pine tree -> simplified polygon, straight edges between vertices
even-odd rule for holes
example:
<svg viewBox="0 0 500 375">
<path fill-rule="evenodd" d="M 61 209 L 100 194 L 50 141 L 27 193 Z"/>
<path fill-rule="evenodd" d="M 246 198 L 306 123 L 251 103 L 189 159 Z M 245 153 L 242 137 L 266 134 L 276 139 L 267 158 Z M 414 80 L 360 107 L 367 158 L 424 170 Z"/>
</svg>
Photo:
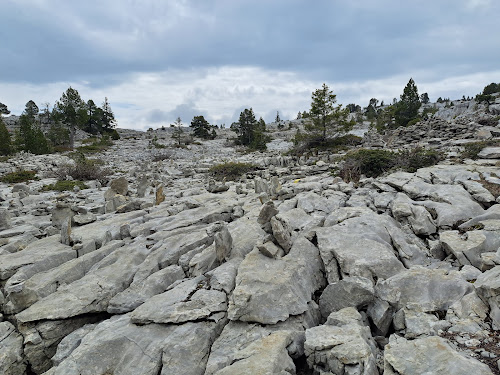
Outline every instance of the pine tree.
<svg viewBox="0 0 500 375">
<path fill-rule="evenodd" d="M 421 105 L 420 98 L 418 92 L 417 86 L 411 77 L 409 81 L 404 89 L 403 93 L 400 98 L 401 99 L 396 105 L 395 116 L 396 124 L 400 126 L 405 126 L 412 120 L 416 118 L 418 114 L 418 110 Z"/>
<path fill-rule="evenodd" d="M 10 114 L 10 112 L 5 104 L 4 104 L 0 102 L 0 115 L 4 114 L 6 115 Z"/>
<path fill-rule="evenodd" d="M 111 132 L 116 126 L 116 122 L 113 111 L 112 110 L 108 101 L 109 100 L 106 96 L 101 108 L 102 112 L 101 124 L 103 132 Z"/>
<path fill-rule="evenodd" d="M 172 138 L 177 141 L 178 146 L 180 146 L 182 141 L 183 134 L 184 132 L 182 128 L 182 121 L 180 117 L 178 117 L 174 123 L 174 124 L 169 125 L 174 128 L 173 135 L 172 133 Z"/>
<path fill-rule="evenodd" d="M 195 136 L 204 139 L 208 139 L 212 136 L 210 132 L 211 127 L 209 123 L 205 120 L 204 116 L 200 115 L 201 116 L 195 116 L 191 122 L 190 126 L 193 130 L 194 137 Z"/>
<path fill-rule="evenodd" d="M 322 144 L 326 143 L 328 138 L 342 131 L 347 131 L 351 129 L 355 121 L 348 121 L 349 110 L 341 105 L 335 106 L 336 100 L 336 96 L 325 83 L 322 88 L 314 91 L 312 95 L 311 109 L 309 113 L 310 121 L 304 126 L 307 133 L 305 136 L 309 144 Z"/>
<path fill-rule="evenodd" d="M 11 139 L 10 134 L 3 121 L 2 117 L 0 115 L 0 155 L 7 155 L 11 154 L 12 150 Z"/>
</svg>

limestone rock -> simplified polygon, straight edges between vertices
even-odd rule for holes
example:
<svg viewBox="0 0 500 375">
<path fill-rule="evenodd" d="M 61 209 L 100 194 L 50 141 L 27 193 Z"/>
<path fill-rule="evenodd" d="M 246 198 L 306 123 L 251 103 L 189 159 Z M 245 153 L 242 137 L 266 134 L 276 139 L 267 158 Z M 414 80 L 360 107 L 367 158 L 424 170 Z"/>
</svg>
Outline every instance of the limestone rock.
<svg viewBox="0 0 500 375">
<path fill-rule="evenodd" d="M 493 375 L 489 367 L 473 358 L 463 355 L 454 350 L 445 339 L 438 337 L 427 337 L 409 341 L 402 337 L 392 336 L 389 344 L 385 346 L 384 361 L 384 375 L 419 375 L 423 374 L 436 375 L 444 374 L 465 375 L 473 374 L 482 375 Z"/>
<path fill-rule="evenodd" d="M 0 322 L 0 372 L 5 375 L 20 375 L 25 373 L 26 369 L 26 362 L 23 355 L 23 337 L 17 332 L 12 324 L 8 322 Z"/>
<path fill-rule="evenodd" d="M 369 328 L 361 324 L 361 315 L 353 308 L 347 308 L 331 315 L 326 325 L 306 329 L 305 352 L 309 366 L 319 372 L 328 373 L 339 375 L 350 373 L 368 375 L 378 375 L 376 363 L 376 344 L 371 336 Z M 335 316 L 340 314 L 340 320 Z"/>
<path fill-rule="evenodd" d="M 489 304 L 490 310 L 490 315 L 492 322 L 493 329 L 500 330 L 500 266 L 496 266 L 480 275 L 474 284 L 474 286 L 478 295 L 485 303 Z"/>
<path fill-rule="evenodd" d="M 240 265 L 236 279 L 236 287 L 230 298 L 228 313 L 229 319 L 268 324 L 275 324 L 280 321 L 286 320 L 289 316 L 303 314 L 308 308 L 308 304 L 312 299 L 314 292 L 322 286 L 324 282 L 321 271 L 322 265 L 317 248 L 304 238 L 298 238 L 288 255 L 280 259 L 272 259 L 263 255 L 256 249 L 246 256 Z"/>
<path fill-rule="evenodd" d="M 121 177 L 111 181 L 110 185 L 110 189 L 116 193 L 117 194 L 124 196 L 126 196 L 128 192 L 128 182 L 126 178 L 125 177 Z"/>
</svg>

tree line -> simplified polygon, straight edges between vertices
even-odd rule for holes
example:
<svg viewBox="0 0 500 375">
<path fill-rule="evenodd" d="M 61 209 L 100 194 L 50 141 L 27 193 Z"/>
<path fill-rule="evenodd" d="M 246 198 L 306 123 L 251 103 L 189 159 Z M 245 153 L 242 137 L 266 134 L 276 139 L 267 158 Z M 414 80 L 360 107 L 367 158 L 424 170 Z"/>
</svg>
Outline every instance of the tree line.
<svg viewBox="0 0 500 375">
<path fill-rule="evenodd" d="M 10 112 L 5 104 L 0 102 L 0 155 L 8 155 L 16 151 L 25 151 L 37 154 L 45 154 L 61 148 L 73 148 L 76 130 L 80 129 L 94 135 L 108 136 L 115 139 L 119 138 L 116 128 L 116 121 L 107 97 L 99 108 L 91 98 L 86 102 L 82 99 L 78 91 L 70 86 L 56 102 L 51 111 L 49 103 L 44 103 L 41 110 L 33 100 L 28 101 L 23 112 L 19 118 L 19 128 L 12 137 L 8 131 L 2 119 L 1 115 L 8 115 Z M 48 129 L 44 134 L 42 124 L 47 125 Z"/>
</svg>

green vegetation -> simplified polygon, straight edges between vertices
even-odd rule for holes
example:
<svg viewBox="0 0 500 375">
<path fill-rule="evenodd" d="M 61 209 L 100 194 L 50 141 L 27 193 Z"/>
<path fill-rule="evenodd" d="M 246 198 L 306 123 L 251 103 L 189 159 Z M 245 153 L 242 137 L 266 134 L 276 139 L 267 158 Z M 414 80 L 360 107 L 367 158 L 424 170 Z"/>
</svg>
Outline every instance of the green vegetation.
<svg viewBox="0 0 500 375">
<path fill-rule="evenodd" d="M 200 138 L 205 139 L 215 139 L 217 135 L 215 130 L 216 126 L 212 126 L 205 120 L 204 116 L 195 116 L 191 122 L 190 126 L 193 130 L 193 135 Z"/>
<path fill-rule="evenodd" d="M 0 155 L 6 156 L 11 154 L 13 150 L 12 147 L 10 134 L 7 129 L 0 115 Z"/>
<path fill-rule="evenodd" d="M 246 173 L 256 170 L 257 166 L 248 163 L 228 162 L 212 166 L 209 171 L 210 175 L 217 180 L 236 180 Z"/>
<path fill-rule="evenodd" d="M 232 124 L 231 129 L 238 135 L 237 139 L 237 143 L 248 147 L 253 150 L 264 150 L 267 148 L 266 143 L 272 139 L 269 136 L 264 134 L 266 127 L 264 120 L 261 117 L 259 121 L 256 120 L 252 107 L 251 109 L 246 109 L 240 113 L 239 121 Z"/>
<path fill-rule="evenodd" d="M 86 154 L 90 154 L 104 151 L 108 148 L 114 144 L 108 135 L 104 135 L 100 138 L 93 137 L 83 141 L 84 145 L 77 148 L 78 152 Z"/>
<path fill-rule="evenodd" d="M 5 183 L 15 183 L 28 182 L 28 181 L 37 179 L 36 176 L 36 171 L 26 170 L 20 170 L 18 171 L 9 173 L 3 176 L 0 180 L 1 181 Z"/>
<path fill-rule="evenodd" d="M 437 164 L 443 158 L 442 154 L 434 150 L 430 150 L 422 148 L 413 148 L 415 149 L 396 152 L 385 150 L 361 149 L 351 153 L 345 156 L 343 164 L 339 171 L 339 175 L 343 180 L 347 182 L 351 181 L 358 182 L 361 176 L 372 177 L 376 177 L 384 173 L 392 170 L 399 169 L 409 172 L 415 172 L 417 169 Z"/>
<path fill-rule="evenodd" d="M 49 144 L 42 131 L 36 122 L 35 116 L 38 112 L 38 108 L 34 102 L 31 100 L 26 103 L 25 109 L 19 120 L 20 124 L 20 128 L 15 137 L 15 144 L 17 149 L 32 153 L 37 155 L 50 153 L 51 149 Z"/>
<path fill-rule="evenodd" d="M 493 146 L 497 147 L 500 146 L 500 141 L 496 140 L 490 140 L 488 141 L 484 141 L 474 142 L 468 143 L 464 145 L 464 149 L 461 153 L 460 157 L 463 159 L 470 159 L 474 160 L 478 159 L 478 155 L 484 147 Z"/>
<path fill-rule="evenodd" d="M 77 186 L 81 189 L 85 189 L 89 187 L 82 182 L 83 181 L 73 180 L 74 181 L 66 180 L 60 180 L 53 184 L 49 185 L 45 185 L 42 187 L 42 191 L 60 191 L 58 192 L 67 191 L 73 191 L 75 186 Z"/>
<path fill-rule="evenodd" d="M 101 165 L 105 163 L 99 159 L 87 159 L 84 153 L 79 152 L 72 156 L 75 161 L 75 165 L 68 165 L 60 167 L 55 173 L 55 176 L 61 181 L 66 180 L 68 176 L 77 181 L 84 181 L 97 180 L 102 183 L 106 183 L 111 172 L 107 169 L 102 168 Z"/>
<path fill-rule="evenodd" d="M 404 89 L 403 93 L 400 97 L 400 101 L 396 103 L 394 113 L 395 121 L 398 126 L 407 126 L 409 122 L 417 118 L 418 113 L 421 103 L 417 87 L 413 79 L 411 77 L 409 81 Z"/>
<path fill-rule="evenodd" d="M 322 88 L 315 90 L 312 94 L 311 108 L 309 114 L 303 113 L 301 118 L 309 118 L 305 125 L 305 133 L 296 135 L 295 142 L 296 145 L 303 145 L 307 148 L 324 145 L 328 143 L 330 139 L 340 132 L 346 132 L 353 128 L 354 120 L 348 120 L 349 112 L 349 108 L 342 108 L 342 105 L 335 106 L 336 100 L 336 96 L 325 83 Z"/>
<path fill-rule="evenodd" d="M 494 99 L 493 94 L 498 93 L 500 92 L 500 83 L 490 83 L 489 85 L 485 86 L 481 94 L 476 95 L 475 99 L 478 103 L 485 102 L 489 105 Z"/>
</svg>

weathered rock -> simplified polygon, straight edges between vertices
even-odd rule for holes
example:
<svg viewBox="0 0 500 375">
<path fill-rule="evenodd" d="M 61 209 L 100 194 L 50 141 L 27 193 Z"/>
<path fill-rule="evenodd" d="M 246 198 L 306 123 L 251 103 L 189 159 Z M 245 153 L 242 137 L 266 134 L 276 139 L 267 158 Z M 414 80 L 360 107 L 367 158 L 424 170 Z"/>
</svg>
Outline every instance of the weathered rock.
<svg viewBox="0 0 500 375">
<path fill-rule="evenodd" d="M 462 265 L 471 265 L 481 270 L 492 268 L 485 265 L 481 256 L 483 253 L 496 251 L 500 246 L 500 230 L 495 231 L 479 230 L 462 233 L 455 231 L 445 231 L 440 233 L 439 239 L 444 250 L 449 254 L 453 254 Z"/>
<path fill-rule="evenodd" d="M 0 322 L 0 373 L 7 375 L 20 375 L 25 374 L 26 368 L 26 361 L 23 355 L 23 337 L 17 332 L 12 324 L 8 322 Z"/>
<path fill-rule="evenodd" d="M 153 296 L 162 293 L 167 290 L 169 286 L 175 282 L 184 278 L 185 276 L 184 272 L 180 266 L 175 265 L 171 265 L 152 274 L 143 280 L 140 278 L 134 280 L 130 286 L 130 287 L 119 293 L 110 299 L 107 311 L 112 314 L 125 313 L 133 310 Z"/>
<path fill-rule="evenodd" d="M 114 317 L 101 323 L 83 337 L 80 344 L 56 367 L 46 375 L 89 375 L 111 373 L 142 375 L 152 375 L 172 373 L 186 375 L 202 375 L 203 373 L 211 344 L 221 329 L 216 323 L 203 322 L 174 326 L 151 324 L 144 326 L 137 326 L 131 323 L 128 315 Z"/>
<path fill-rule="evenodd" d="M 473 286 L 462 278 L 457 272 L 452 272 L 448 273 L 446 270 L 432 269 L 427 269 L 420 267 L 413 268 L 399 273 L 385 280 L 380 280 L 376 285 L 375 289 L 378 297 L 388 302 L 398 310 L 403 308 L 412 309 L 417 311 L 430 312 L 441 311 L 446 312 L 451 305 L 473 290 Z"/>
<path fill-rule="evenodd" d="M 158 205 L 165 201 L 165 195 L 163 191 L 163 185 L 160 185 L 156 187 L 155 196 L 155 205 Z"/>
<path fill-rule="evenodd" d="M 70 246 L 70 244 L 71 246 L 73 241 L 71 237 L 71 219 L 69 216 L 68 218 L 64 220 L 61 226 L 61 236 L 60 241 L 62 244 Z"/>
<path fill-rule="evenodd" d="M 285 255 L 284 250 L 277 246 L 272 242 L 270 241 L 263 244 L 257 246 L 258 249 L 264 256 L 275 259 L 280 258 Z"/>
<path fill-rule="evenodd" d="M 293 244 L 291 234 L 291 229 L 285 221 L 281 219 L 277 216 L 271 217 L 271 224 L 272 232 L 276 240 L 283 249 L 284 249 L 285 253 L 289 252 Z"/>
<path fill-rule="evenodd" d="M 110 184 L 110 189 L 114 191 L 116 194 L 120 194 L 121 195 L 126 196 L 128 192 L 128 182 L 126 178 L 124 177 L 119 177 L 119 178 L 112 180 Z"/>
<path fill-rule="evenodd" d="M 391 342 L 385 347 L 384 358 L 384 375 L 419 375 L 423 374 L 436 375 L 446 374 L 467 375 L 471 374 L 484 375 L 493 375 L 488 366 L 480 362 L 475 359 L 461 354 L 454 350 L 445 339 L 438 337 L 427 337 L 409 341 L 402 337 L 395 336 L 391 336 Z"/>
<path fill-rule="evenodd" d="M 479 158 L 488 159 L 500 159 L 500 147 L 486 147 L 481 150 L 478 155 Z"/>
<path fill-rule="evenodd" d="M 11 220 L 11 215 L 8 211 L 8 210 L 4 208 L 0 208 L 0 231 L 11 228 L 12 227 Z"/>
<path fill-rule="evenodd" d="M 365 307 L 374 300 L 374 290 L 372 281 L 363 277 L 354 276 L 352 277 L 347 277 L 337 282 L 331 284 L 326 287 L 320 297 L 319 304 L 322 316 L 326 318 L 333 312 L 340 310 L 347 307 L 351 307 L 360 308 Z"/>
<path fill-rule="evenodd" d="M 224 225 L 222 229 L 216 233 L 214 237 L 215 249 L 218 261 L 221 263 L 228 259 L 230 256 L 233 244 L 232 236 L 226 226 Z"/>
<path fill-rule="evenodd" d="M 378 375 L 376 363 L 376 345 L 370 333 L 370 329 L 361 323 L 361 315 L 353 308 L 346 308 L 330 315 L 329 320 L 326 325 L 311 328 L 306 330 L 305 352 L 309 366 L 321 373 L 328 373 L 338 375 L 347 374 Z"/>
<path fill-rule="evenodd" d="M 129 286 L 138 267 L 144 260 L 148 252 L 144 244 L 135 243 L 116 250 L 92 267 L 91 271 L 81 278 L 68 285 L 60 287 L 57 291 L 40 300 L 15 316 L 21 322 L 28 322 L 48 319 L 52 320 L 63 319 L 84 314 L 101 312 L 106 311 L 111 298 Z"/>
<path fill-rule="evenodd" d="M 236 281 L 236 287 L 230 298 L 228 313 L 229 319 L 266 324 L 273 324 L 285 320 L 292 315 L 299 315 L 306 311 L 315 291 L 319 289 L 324 283 L 322 272 L 322 265 L 317 248 L 304 238 L 298 238 L 288 255 L 280 259 L 272 259 L 263 255 L 256 249 L 249 254 L 240 265 Z"/>
<path fill-rule="evenodd" d="M 492 321 L 493 329 L 500 330 L 500 266 L 496 266 L 480 275 L 474 284 L 474 286 L 478 295 L 483 301 L 489 305 L 490 309 L 490 317 Z"/>
</svg>

